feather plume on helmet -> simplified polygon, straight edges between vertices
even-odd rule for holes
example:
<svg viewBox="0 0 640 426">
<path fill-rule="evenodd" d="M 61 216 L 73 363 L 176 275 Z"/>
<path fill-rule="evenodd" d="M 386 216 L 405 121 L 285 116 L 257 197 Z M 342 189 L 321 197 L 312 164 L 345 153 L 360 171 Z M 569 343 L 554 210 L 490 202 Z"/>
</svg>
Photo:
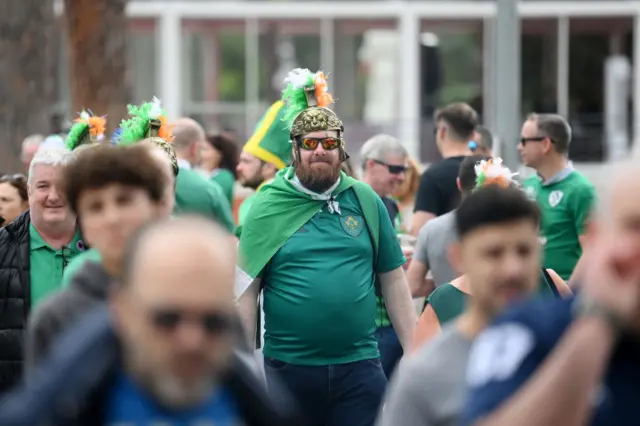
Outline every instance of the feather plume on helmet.
<svg viewBox="0 0 640 426">
<path fill-rule="evenodd" d="M 91 111 L 83 110 L 75 120 L 65 140 L 65 146 L 68 150 L 72 151 L 81 146 L 85 146 L 98 143 L 104 139 L 104 134 L 106 130 L 107 123 L 106 116 L 94 116 Z"/>
<path fill-rule="evenodd" d="M 126 120 L 123 119 L 120 126 L 121 132 L 119 137 L 118 144 L 124 146 L 129 145 L 143 141 L 148 141 L 158 146 L 164 150 L 170 158 L 174 174 L 177 175 L 179 170 L 176 154 L 171 144 L 173 140 L 172 129 L 174 126 L 167 123 L 166 113 L 162 108 L 160 100 L 154 96 L 153 100 L 139 105 L 128 105 L 127 107 L 130 118 Z"/>
<path fill-rule="evenodd" d="M 476 179 L 476 189 L 494 185 L 505 188 L 517 185 L 517 182 L 512 178 L 519 173 L 512 173 L 510 169 L 502 164 L 502 159 L 498 157 L 487 160 L 482 160 L 475 165 Z"/>
<path fill-rule="evenodd" d="M 286 103 L 286 112 L 283 119 L 287 124 L 292 138 L 316 131 L 329 130 L 343 131 L 343 124 L 334 112 L 327 107 L 333 103 L 333 98 L 328 91 L 327 76 L 321 71 L 313 73 L 307 69 L 298 68 L 290 72 L 285 81 L 287 85 L 283 92 L 282 100 Z"/>
<path fill-rule="evenodd" d="M 348 158 L 344 149 L 344 141 L 343 137 L 344 127 L 342 122 L 333 110 L 327 107 L 335 102 L 328 90 L 327 76 L 321 71 L 313 73 L 308 69 L 297 68 L 291 71 L 285 79 L 286 86 L 283 91 L 282 100 L 286 105 L 286 111 L 283 118 L 289 130 L 292 142 L 303 135 L 318 131 L 338 131 L 341 142 L 341 149 L 343 160 Z"/>
</svg>

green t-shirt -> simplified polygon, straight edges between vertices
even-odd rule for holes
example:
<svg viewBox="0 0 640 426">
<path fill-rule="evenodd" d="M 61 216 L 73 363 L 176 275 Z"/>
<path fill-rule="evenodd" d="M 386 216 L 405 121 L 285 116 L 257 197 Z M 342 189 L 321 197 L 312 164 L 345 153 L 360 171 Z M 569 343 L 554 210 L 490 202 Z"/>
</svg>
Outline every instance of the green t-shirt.
<svg viewBox="0 0 640 426">
<path fill-rule="evenodd" d="M 34 307 L 48 296 L 61 288 L 63 273 L 71 260 L 85 249 L 79 230 L 76 233 L 73 239 L 70 243 L 59 250 L 55 250 L 46 243 L 32 224 L 30 224 L 29 232 L 30 234 L 30 296 L 31 307 Z"/>
<path fill-rule="evenodd" d="M 71 260 L 67 265 L 63 273 L 61 287 L 64 288 L 68 287 L 72 280 L 75 275 L 87 261 L 102 262 L 102 257 L 98 251 L 94 249 L 90 249 L 80 253 Z"/>
<path fill-rule="evenodd" d="M 264 355 L 284 362 L 301 365 L 326 365 L 347 363 L 379 357 L 375 333 L 376 299 L 374 287 L 374 273 L 385 273 L 402 266 L 405 261 L 392 225 L 382 201 L 377 199 L 380 224 L 378 256 L 375 263 L 373 242 L 363 218 L 363 213 L 353 189 L 349 189 L 336 196 L 342 214 L 333 214 L 323 208 L 285 242 L 261 274 L 264 284 L 265 339 Z"/>
<path fill-rule="evenodd" d="M 199 214 L 208 218 L 216 221 L 226 228 L 232 233 L 235 227 L 230 205 L 225 196 L 222 190 L 218 184 L 201 176 L 198 172 L 188 168 L 180 168 L 176 181 L 175 202 L 174 214 L 178 215 L 188 213 Z"/>
<path fill-rule="evenodd" d="M 463 313 L 470 295 L 459 289 L 450 283 L 445 283 L 433 291 L 427 299 L 426 303 L 432 307 L 441 327 L 445 326 L 449 322 L 453 320 Z M 534 297 L 549 298 L 560 296 L 554 283 L 547 279 L 543 270 L 541 268 L 540 273 L 540 278 L 538 291 Z"/>
<path fill-rule="evenodd" d="M 233 203 L 233 197 L 235 181 L 235 178 L 232 172 L 226 169 L 219 169 L 211 178 L 211 180 L 219 185 L 227 199 L 230 205 Z"/>
<path fill-rule="evenodd" d="M 582 253 L 579 238 L 583 233 L 585 223 L 588 219 L 596 199 L 595 189 L 585 176 L 575 170 L 567 169 L 562 176 L 550 179 L 546 184 L 537 176 L 527 179 L 523 184 L 525 190 L 530 197 L 537 202 L 542 214 L 540 232 L 540 239 L 544 249 L 544 257 L 543 264 L 545 268 L 552 269 L 565 280 L 569 279 Z"/>
</svg>

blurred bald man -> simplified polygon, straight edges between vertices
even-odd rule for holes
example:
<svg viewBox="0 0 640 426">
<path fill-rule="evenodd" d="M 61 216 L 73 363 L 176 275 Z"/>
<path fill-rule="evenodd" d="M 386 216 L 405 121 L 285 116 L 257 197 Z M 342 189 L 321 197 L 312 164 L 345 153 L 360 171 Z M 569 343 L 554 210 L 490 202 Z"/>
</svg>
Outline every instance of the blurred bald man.
<svg viewBox="0 0 640 426">
<path fill-rule="evenodd" d="M 25 138 L 22 143 L 21 148 L 21 159 L 25 172 L 28 172 L 30 164 L 37 151 L 43 142 L 45 138 L 42 134 L 34 134 Z"/>
<path fill-rule="evenodd" d="M 235 227 L 230 204 L 222 189 L 218 184 L 203 177 L 191 167 L 200 163 L 200 150 L 205 137 L 205 132 L 201 125 L 191 118 L 182 118 L 177 120 L 173 129 L 174 140 L 172 144 L 178 158 L 179 172 L 176 180 L 175 203 L 174 213 L 177 215 L 189 213 L 195 213 L 214 220 L 221 224 L 232 233 Z"/>
<path fill-rule="evenodd" d="M 292 400 L 282 389 L 267 395 L 265 382 L 234 351 L 237 335 L 234 331 L 239 325 L 234 299 L 235 248 L 222 227 L 201 218 L 184 217 L 155 223 L 143 229 L 130 240 L 121 281 L 113 289 L 108 309 L 95 310 L 54 347 L 53 358 L 44 371 L 33 379 L 36 383 L 13 395 L 0 408 L 0 424 L 102 425 L 121 424 L 190 424 L 299 425 Z M 74 410 L 57 408 L 59 395 L 65 395 L 65 407 L 80 407 Z"/>
</svg>

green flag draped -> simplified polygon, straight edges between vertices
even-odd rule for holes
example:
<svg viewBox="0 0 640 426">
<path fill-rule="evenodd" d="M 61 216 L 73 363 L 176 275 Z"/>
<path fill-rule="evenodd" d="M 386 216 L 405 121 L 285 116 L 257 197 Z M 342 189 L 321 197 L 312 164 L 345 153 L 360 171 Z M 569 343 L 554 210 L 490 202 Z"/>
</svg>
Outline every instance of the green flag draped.
<svg viewBox="0 0 640 426">
<path fill-rule="evenodd" d="M 299 191 L 288 180 L 294 176 L 294 169 L 290 167 L 279 171 L 274 181 L 264 186 L 262 190 L 256 194 L 254 203 L 243 226 L 239 247 L 239 253 L 241 266 L 244 271 L 253 278 L 257 276 L 276 253 L 291 236 L 317 213 L 322 207 L 326 205 L 326 201 L 313 199 L 310 195 Z M 380 222 L 377 198 L 377 194 L 366 184 L 358 181 L 341 172 L 340 184 L 332 193 L 334 196 L 352 187 L 362 208 L 364 218 L 372 238 L 376 257 L 379 238 L 379 228 Z"/>
</svg>

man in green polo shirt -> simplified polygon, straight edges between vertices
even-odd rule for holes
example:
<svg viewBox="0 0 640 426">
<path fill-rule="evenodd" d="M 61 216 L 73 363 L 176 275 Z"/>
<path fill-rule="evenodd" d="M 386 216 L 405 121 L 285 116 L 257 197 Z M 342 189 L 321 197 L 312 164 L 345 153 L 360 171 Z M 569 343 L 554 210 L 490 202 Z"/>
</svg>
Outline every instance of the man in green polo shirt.
<svg viewBox="0 0 640 426">
<path fill-rule="evenodd" d="M 30 301 L 31 307 L 35 306 L 60 287 L 64 270 L 70 261 L 77 255 L 85 250 L 85 245 L 81 238 L 79 229 L 76 225 L 76 218 L 69 209 L 63 195 L 59 191 L 58 184 L 61 168 L 71 159 L 71 153 L 65 150 L 52 148 L 39 151 L 34 158 L 29 174 L 30 210 L 31 222 L 29 226 L 30 276 Z"/>
<path fill-rule="evenodd" d="M 58 151 L 51 149 L 43 149 L 41 153 L 37 153 L 36 159 L 42 159 L 42 165 L 30 169 L 30 200 L 42 199 L 44 204 L 43 214 L 52 215 L 46 207 L 61 205 L 65 206 L 60 210 L 65 212 L 65 218 L 62 222 L 67 224 L 68 229 L 73 229 L 74 236 L 71 242 L 65 244 L 60 247 L 52 246 L 37 228 L 37 222 L 32 219 L 29 229 L 30 247 L 31 303 L 32 307 L 60 288 L 63 281 L 63 274 L 70 261 L 77 255 L 85 251 L 85 246 L 80 236 L 80 232 L 76 225 L 76 217 L 70 212 L 62 195 L 58 191 L 58 179 L 62 168 L 72 156 L 70 152 L 82 146 L 87 146 L 97 143 L 103 138 L 107 122 L 104 117 L 95 116 L 83 110 L 72 127 L 65 141 L 65 146 L 68 151 Z M 37 211 L 39 207 L 31 207 L 32 212 Z M 51 174 L 54 169 L 56 174 Z"/>
<path fill-rule="evenodd" d="M 540 232 L 540 240 L 544 248 L 544 267 L 556 271 L 565 281 L 570 278 L 578 261 L 582 254 L 581 238 L 596 198 L 594 186 L 585 176 L 571 167 L 567 158 L 571 136 L 571 127 L 561 116 L 553 114 L 531 114 L 522 127 L 520 143 L 518 149 L 525 165 L 536 170 L 537 174 L 523 182 L 524 189 L 531 198 L 536 201 L 542 213 Z"/>
<path fill-rule="evenodd" d="M 70 151 L 60 148 L 41 148 L 36 154 L 30 166 L 28 179 L 29 201 L 30 210 L 17 218 L 5 227 L 0 229 L 0 286 L 3 290 L 1 303 L 3 307 L 0 321 L 0 394 L 17 384 L 21 377 L 24 334 L 28 315 L 31 309 L 59 288 L 63 271 L 67 263 L 85 248 L 76 225 L 76 219 L 69 209 L 65 198 L 61 195 L 59 184 L 61 169 L 70 159 Z"/>
<path fill-rule="evenodd" d="M 258 191 L 275 177 L 277 171 L 282 169 L 289 165 L 291 156 L 291 146 L 289 142 L 289 132 L 282 120 L 285 110 L 283 101 L 278 101 L 271 105 L 259 122 L 253 134 L 243 148 L 237 168 L 239 182 L 244 186 Z M 240 206 L 238 214 L 238 225 L 242 226 L 255 199 L 255 193 L 244 199 Z"/>
<path fill-rule="evenodd" d="M 415 312 L 402 267 L 405 261 L 384 204 L 370 186 L 346 176 L 341 170 L 341 162 L 347 158 L 344 145 L 342 121 L 327 107 L 331 102 L 324 74 L 298 69 L 289 74 L 283 97 L 287 105 L 284 120 L 290 130 L 293 166 L 280 171 L 274 180 L 259 192 L 244 224 L 239 245 L 241 267 L 255 280 L 238 301 L 250 336 L 255 335 L 256 300 L 261 287 L 264 292 L 265 342 L 263 350 L 267 383 L 279 378 L 291 390 L 311 424 L 363 426 L 373 426 L 386 386 L 386 378 L 381 366 L 376 336 L 376 276 L 386 302 L 389 315 L 405 350 L 409 349 L 416 320 Z"/>
<path fill-rule="evenodd" d="M 68 262 L 85 249 L 79 230 L 74 229 L 73 237 L 70 242 L 57 248 L 48 244 L 37 230 L 32 222 L 29 227 L 30 254 L 31 292 L 30 300 L 33 307 L 58 290 L 62 281 L 63 272 Z"/>
</svg>

